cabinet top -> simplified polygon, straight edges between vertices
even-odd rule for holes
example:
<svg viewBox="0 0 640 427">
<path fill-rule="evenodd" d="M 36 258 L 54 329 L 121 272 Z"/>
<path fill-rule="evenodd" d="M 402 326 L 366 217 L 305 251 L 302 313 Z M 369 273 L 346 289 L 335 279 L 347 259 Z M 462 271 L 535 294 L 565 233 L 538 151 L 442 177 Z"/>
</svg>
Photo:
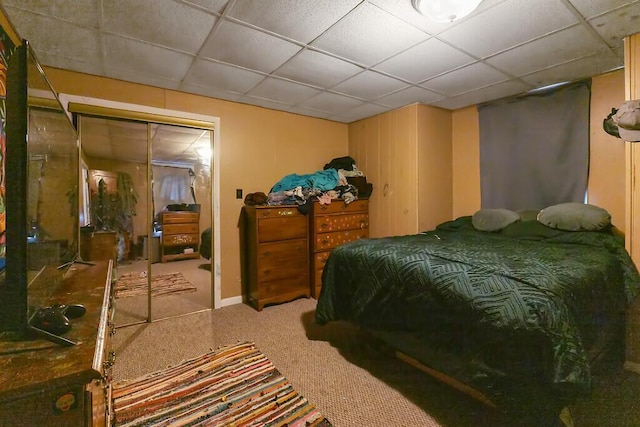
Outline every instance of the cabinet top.
<svg viewBox="0 0 640 427">
<path fill-rule="evenodd" d="M 87 310 L 84 316 L 71 320 L 72 328 L 64 337 L 78 343 L 73 346 L 65 347 L 37 337 L 32 340 L 17 340 L 7 334 L 0 334 L 0 401 L 11 400 L 56 387 L 88 382 L 95 378 L 100 378 L 102 373 L 95 369 L 96 357 L 103 357 L 95 349 L 101 346 L 99 334 L 104 333 L 104 324 L 107 320 L 104 315 L 105 295 L 110 292 L 111 266 L 110 261 L 96 261 L 94 266 L 76 264 L 70 268 L 69 275 L 62 280 L 49 301 L 50 304 L 83 304 Z"/>
</svg>

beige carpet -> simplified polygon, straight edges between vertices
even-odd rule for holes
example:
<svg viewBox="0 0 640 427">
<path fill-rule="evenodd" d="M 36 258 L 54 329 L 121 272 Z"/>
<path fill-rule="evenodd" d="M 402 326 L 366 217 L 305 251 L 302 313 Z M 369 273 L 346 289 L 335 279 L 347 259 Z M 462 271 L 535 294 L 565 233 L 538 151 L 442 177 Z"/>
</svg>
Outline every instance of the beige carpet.
<svg viewBox="0 0 640 427">
<path fill-rule="evenodd" d="M 151 279 L 151 296 L 173 295 L 186 292 L 195 292 L 197 288 L 185 279 L 181 272 L 172 272 L 153 276 Z M 115 289 L 115 298 L 121 298 L 146 295 L 148 290 L 148 280 L 146 271 L 141 273 L 136 272 L 126 273 L 119 276 L 116 282 Z"/>
<path fill-rule="evenodd" d="M 113 347 L 117 355 L 114 373 L 115 380 L 138 377 L 236 341 L 252 340 L 295 388 L 319 409 L 335 427 L 392 426 L 444 426 L 451 427 L 520 426 L 518 420 L 505 419 L 492 410 L 374 347 L 354 328 L 347 324 L 339 322 L 320 327 L 314 322 L 315 299 L 300 299 L 289 303 L 267 307 L 260 313 L 243 304 L 223 308 L 212 312 L 195 314 L 142 325 L 120 328 L 113 338 Z M 571 410 L 576 427 L 640 427 L 640 375 L 624 371 L 596 379 L 593 396 L 577 403 Z"/>
</svg>

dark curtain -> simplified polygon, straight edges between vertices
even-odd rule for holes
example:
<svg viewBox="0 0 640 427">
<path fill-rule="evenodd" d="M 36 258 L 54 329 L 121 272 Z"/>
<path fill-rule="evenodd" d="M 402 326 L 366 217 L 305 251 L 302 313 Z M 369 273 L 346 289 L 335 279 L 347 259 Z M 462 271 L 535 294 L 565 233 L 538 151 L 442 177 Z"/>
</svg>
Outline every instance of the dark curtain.
<svg viewBox="0 0 640 427">
<path fill-rule="evenodd" d="M 533 210 L 564 202 L 584 202 L 587 185 L 589 162 L 589 135 L 590 79 L 546 91 L 479 105 L 481 197 L 482 208 L 505 208 L 515 210 Z"/>
</svg>

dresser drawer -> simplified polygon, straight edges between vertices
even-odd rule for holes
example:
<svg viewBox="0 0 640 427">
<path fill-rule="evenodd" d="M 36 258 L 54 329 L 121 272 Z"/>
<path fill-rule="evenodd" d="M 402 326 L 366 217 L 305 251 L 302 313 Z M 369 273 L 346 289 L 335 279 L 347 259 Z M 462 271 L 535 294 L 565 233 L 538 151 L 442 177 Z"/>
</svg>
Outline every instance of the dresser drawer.
<svg viewBox="0 0 640 427">
<path fill-rule="evenodd" d="M 321 215 L 333 213 L 354 212 L 368 212 L 368 199 L 357 199 L 348 204 L 347 204 L 340 200 L 333 201 L 333 202 L 327 205 L 323 205 L 317 202 L 314 208 L 314 215 Z"/>
<path fill-rule="evenodd" d="M 355 240 L 367 238 L 368 236 L 368 228 L 361 230 L 352 230 L 324 233 L 316 236 L 315 243 L 315 250 L 327 250 L 332 249 L 342 244 L 350 242 Z"/>
<path fill-rule="evenodd" d="M 169 235 L 176 234 L 199 234 L 199 224 L 195 223 L 183 223 L 181 224 L 171 224 L 163 225 L 163 234 Z"/>
<path fill-rule="evenodd" d="M 166 212 L 162 214 L 161 218 L 162 224 L 189 223 L 199 223 L 199 212 L 178 211 L 176 212 Z"/>
<path fill-rule="evenodd" d="M 290 241 L 269 243 L 259 245 L 257 251 L 257 265 L 258 281 L 261 283 L 273 280 L 304 275 L 307 276 L 308 260 L 308 251 L 306 239 L 299 239 Z"/>
<path fill-rule="evenodd" d="M 263 282 L 258 289 L 258 299 L 267 299 L 298 292 L 300 294 L 306 293 L 308 297 L 309 287 L 309 283 L 306 271 L 298 275 L 282 279 L 267 282 Z"/>
<path fill-rule="evenodd" d="M 322 233 L 335 231 L 365 229 L 369 227 L 368 213 L 355 213 L 357 214 L 333 215 L 317 216 L 314 221 L 314 228 L 316 233 Z"/>
<path fill-rule="evenodd" d="M 169 235 L 163 232 L 162 237 L 162 246 L 174 246 L 191 245 L 195 245 L 199 244 L 199 234 L 177 234 Z"/>
<path fill-rule="evenodd" d="M 291 239 L 307 239 L 307 221 L 306 217 L 296 212 L 294 216 L 271 216 L 258 219 L 258 242 L 269 242 L 286 240 Z"/>
<path fill-rule="evenodd" d="M 323 251 L 325 252 L 320 252 L 315 254 L 314 257 L 314 263 L 313 268 L 316 270 L 320 269 L 318 270 L 322 271 L 326 263 L 330 253 L 330 251 Z"/>
</svg>

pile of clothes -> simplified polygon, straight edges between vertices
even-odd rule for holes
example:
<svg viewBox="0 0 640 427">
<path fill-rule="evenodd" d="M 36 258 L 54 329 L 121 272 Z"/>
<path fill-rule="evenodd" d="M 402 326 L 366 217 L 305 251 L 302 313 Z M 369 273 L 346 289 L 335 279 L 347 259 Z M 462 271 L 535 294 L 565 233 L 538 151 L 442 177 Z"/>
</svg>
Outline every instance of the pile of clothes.
<svg viewBox="0 0 640 427">
<path fill-rule="evenodd" d="M 347 156 L 334 159 L 324 166 L 324 170 L 309 174 L 291 174 L 284 177 L 273 186 L 268 195 L 261 193 L 250 193 L 245 199 L 245 204 L 254 205 L 288 205 L 295 204 L 302 213 L 308 213 L 313 204 L 313 200 L 317 199 L 322 204 L 328 204 L 335 199 L 340 199 L 348 204 L 359 197 L 370 197 L 373 188 L 372 184 L 367 183 L 363 172 L 357 169 L 354 159 Z"/>
</svg>

